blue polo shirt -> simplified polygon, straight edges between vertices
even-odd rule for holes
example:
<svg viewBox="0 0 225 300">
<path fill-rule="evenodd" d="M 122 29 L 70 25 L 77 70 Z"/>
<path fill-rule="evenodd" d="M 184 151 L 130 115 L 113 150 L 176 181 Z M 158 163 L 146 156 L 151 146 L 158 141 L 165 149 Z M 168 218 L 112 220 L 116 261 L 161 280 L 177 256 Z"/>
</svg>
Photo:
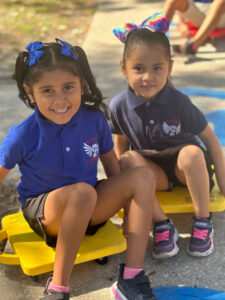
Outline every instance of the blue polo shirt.
<svg viewBox="0 0 225 300">
<path fill-rule="evenodd" d="M 79 110 L 67 124 L 59 125 L 45 119 L 38 110 L 38 109 L 21 123 L 12 127 L 9 131 L 0 148 L 0 165 L 7 169 L 12 169 L 17 163 L 20 171 L 21 180 L 18 185 L 19 199 L 24 207 L 27 198 L 31 197 L 35 197 L 42 193 L 48 192 L 64 186 L 79 182 L 86 182 L 95 187 L 97 180 L 97 163 L 100 154 L 104 154 L 112 150 L 113 144 L 110 130 L 102 112 L 98 112 L 81 107 Z"/>
<path fill-rule="evenodd" d="M 112 133 L 124 135 L 129 141 L 132 148 L 138 150 L 148 149 L 163 150 L 169 147 L 175 146 L 188 143 L 196 143 L 198 139 L 194 136 L 202 132 L 208 124 L 202 112 L 191 102 L 189 98 L 175 89 L 167 85 L 166 85 L 153 100 L 146 100 L 135 95 L 135 93 L 129 88 L 116 96 L 110 101 L 111 121 L 109 122 Z"/>
<path fill-rule="evenodd" d="M 194 0 L 194 2 L 207 3 L 212 3 L 214 1 L 212 0 Z"/>
</svg>

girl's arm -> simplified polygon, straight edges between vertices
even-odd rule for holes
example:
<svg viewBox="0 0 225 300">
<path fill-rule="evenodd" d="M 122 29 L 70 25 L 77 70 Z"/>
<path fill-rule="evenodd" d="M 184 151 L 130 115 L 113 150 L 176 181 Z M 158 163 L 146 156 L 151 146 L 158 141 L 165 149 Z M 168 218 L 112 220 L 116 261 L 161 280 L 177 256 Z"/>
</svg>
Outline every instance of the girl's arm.
<svg viewBox="0 0 225 300">
<path fill-rule="evenodd" d="M 185 20 L 182 14 L 179 11 L 178 16 L 179 21 L 178 25 L 178 29 L 182 35 L 184 37 L 189 38 L 190 36 L 190 31 L 188 27 L 185 22 Z"/>
<path fill-rule="evenodd" d="M 5 168 L 0 165 L 0 190 L 1 192 L 1 187 L 2 181 L 6 176 L 9 172 L 11 170 L 9 170 Z"/>
<path fill-rule="evenodd" d="M 130 144 L 128 140 L 125 136 L 116 134 L 114 136 L 114 141 L 116 156 L 117 154 L 118 159 L 120 159 L 121 155 L 125 152 L 129 150 L 129 148 Z"/>
<path fill-rule="evenodd" d="M 6 176 L 10 170 L 6 169 L 0 165 L 0 193 L 1 191 L 1 185 L 3 180 Z M 7 240 L 3 240 L 0 244 L 0 255 L 4 250 L 4 248 Z"/>
<path fill-rule="evenodd" d="M 104 168 L 105 172 L 107 177 L 110 177 L 116 174 L 119 174 L 121 171 L 120 167 L 119 162 L 114 151 L 115 150 L 111 150 L 111 151 L 105 154 L 100 155 L 100 159 Z"/>
<path fill-rule="evenodd" d="M 198 47 L 203 44 L 208 37 L 211 32 L 216 28 L 220 21 L 222 16 L 223 16 L 225 9 L 225 0 L 214 0 L 212 3 L 210 8 L 199 29 L 193 39 L 195 45 Z"/>
<path fill-rule="evenodd" d="M 225 196 L 225 162 L 221 146 L 218 139 L 208 124 L 207 127 L 199 134 L 199 138 L 202 140 L 206 147 L 213 164 L 214 164 L 215 172 L 218 185 L 222 194 Z"/>
</svg>

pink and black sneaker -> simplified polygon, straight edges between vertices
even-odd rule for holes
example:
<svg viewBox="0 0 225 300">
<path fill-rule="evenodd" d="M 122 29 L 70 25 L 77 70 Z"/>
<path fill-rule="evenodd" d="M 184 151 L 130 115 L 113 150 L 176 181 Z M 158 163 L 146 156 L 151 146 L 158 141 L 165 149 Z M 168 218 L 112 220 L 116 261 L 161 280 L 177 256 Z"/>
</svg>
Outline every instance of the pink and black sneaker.
<svg viewBox="0 0 225 300">
<path fill-rule="evenodd" d="M 213 226 L 211 218 L 197 219 L 199 218 L 193 218 L 192 231 L 192 233 L 189 245 L 187 249 L 188 254 L 192 256 L 199 257 L 204 257 L 209 255 L 214 252 L 213 235 Z"/>
<path fill-rule="evenodd" d="M 157 259 L 169 258 L 174 256 L 178 253 L 179 249 L 176 243 L 177 243 L 178 237 L 178 233 L 171 219 L 154 223 L 153 234 L 154 238 L 152 252 L 153 250 L 153 257 Z"/>
<path fill-rule="evenodd" d="M 119 273 L 119 277 L 118 281 L 113 284 L 112 289 L 112 296 L 113 294 L 115 300 L 139 300 L 137 299 L 144 300 L 157 300 L 150 285 L 149 277 L 145 274 L 144 270 L 142 271 L 138 274 L 132 279 L 123 279 L 123 275 L 125 266 L 124 264 L 120 264 Z"/>
</svg>

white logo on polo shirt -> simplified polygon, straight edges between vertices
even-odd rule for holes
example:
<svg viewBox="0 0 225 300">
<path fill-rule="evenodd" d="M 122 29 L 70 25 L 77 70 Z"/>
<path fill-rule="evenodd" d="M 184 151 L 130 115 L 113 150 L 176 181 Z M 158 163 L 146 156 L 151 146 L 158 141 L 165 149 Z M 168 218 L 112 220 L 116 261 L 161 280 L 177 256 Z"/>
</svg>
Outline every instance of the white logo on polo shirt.
<svg viewBox="0 0 225 300">
<path fill-rule="evenodd" d="M 181 130 L 181 124 L 175 125 L 176 124 L 169 125 L 165 122 L 164 121 L 162 125 L 163 131 L 163 132 L 170 136 L 174 136 L 179 134 Z"/>
<path fill-rule="evenodd" d="M 84 146 L 83 146 L 86 153 L 90 158 L 96 158 L 94 157 L 98 156 L 99 151 L 99 147 L 97 143 L 92 144 L 92 146 L 87 145 L 89 144 L 84 143 Z"/>
</svg>

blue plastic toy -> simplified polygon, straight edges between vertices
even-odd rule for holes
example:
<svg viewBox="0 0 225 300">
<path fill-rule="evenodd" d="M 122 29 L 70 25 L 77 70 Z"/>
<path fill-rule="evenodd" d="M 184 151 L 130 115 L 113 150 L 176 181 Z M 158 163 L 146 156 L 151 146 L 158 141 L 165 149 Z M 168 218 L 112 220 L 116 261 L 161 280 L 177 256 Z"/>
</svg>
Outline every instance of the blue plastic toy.
<svg viewBox="0 0 225 300">
<path fill-rule="evenodd" d="M 172 287 L 162 287 L 154 288 L 153 290 L 157 298 L 157 300 L 197 300 L 195 299 L 202 300 L 225 300 L 225 292 L 221 291 L 218 291 L 210 289 L 205 288 L 193 287 L 182 287 L 174 286 Z"/>
</svg>

